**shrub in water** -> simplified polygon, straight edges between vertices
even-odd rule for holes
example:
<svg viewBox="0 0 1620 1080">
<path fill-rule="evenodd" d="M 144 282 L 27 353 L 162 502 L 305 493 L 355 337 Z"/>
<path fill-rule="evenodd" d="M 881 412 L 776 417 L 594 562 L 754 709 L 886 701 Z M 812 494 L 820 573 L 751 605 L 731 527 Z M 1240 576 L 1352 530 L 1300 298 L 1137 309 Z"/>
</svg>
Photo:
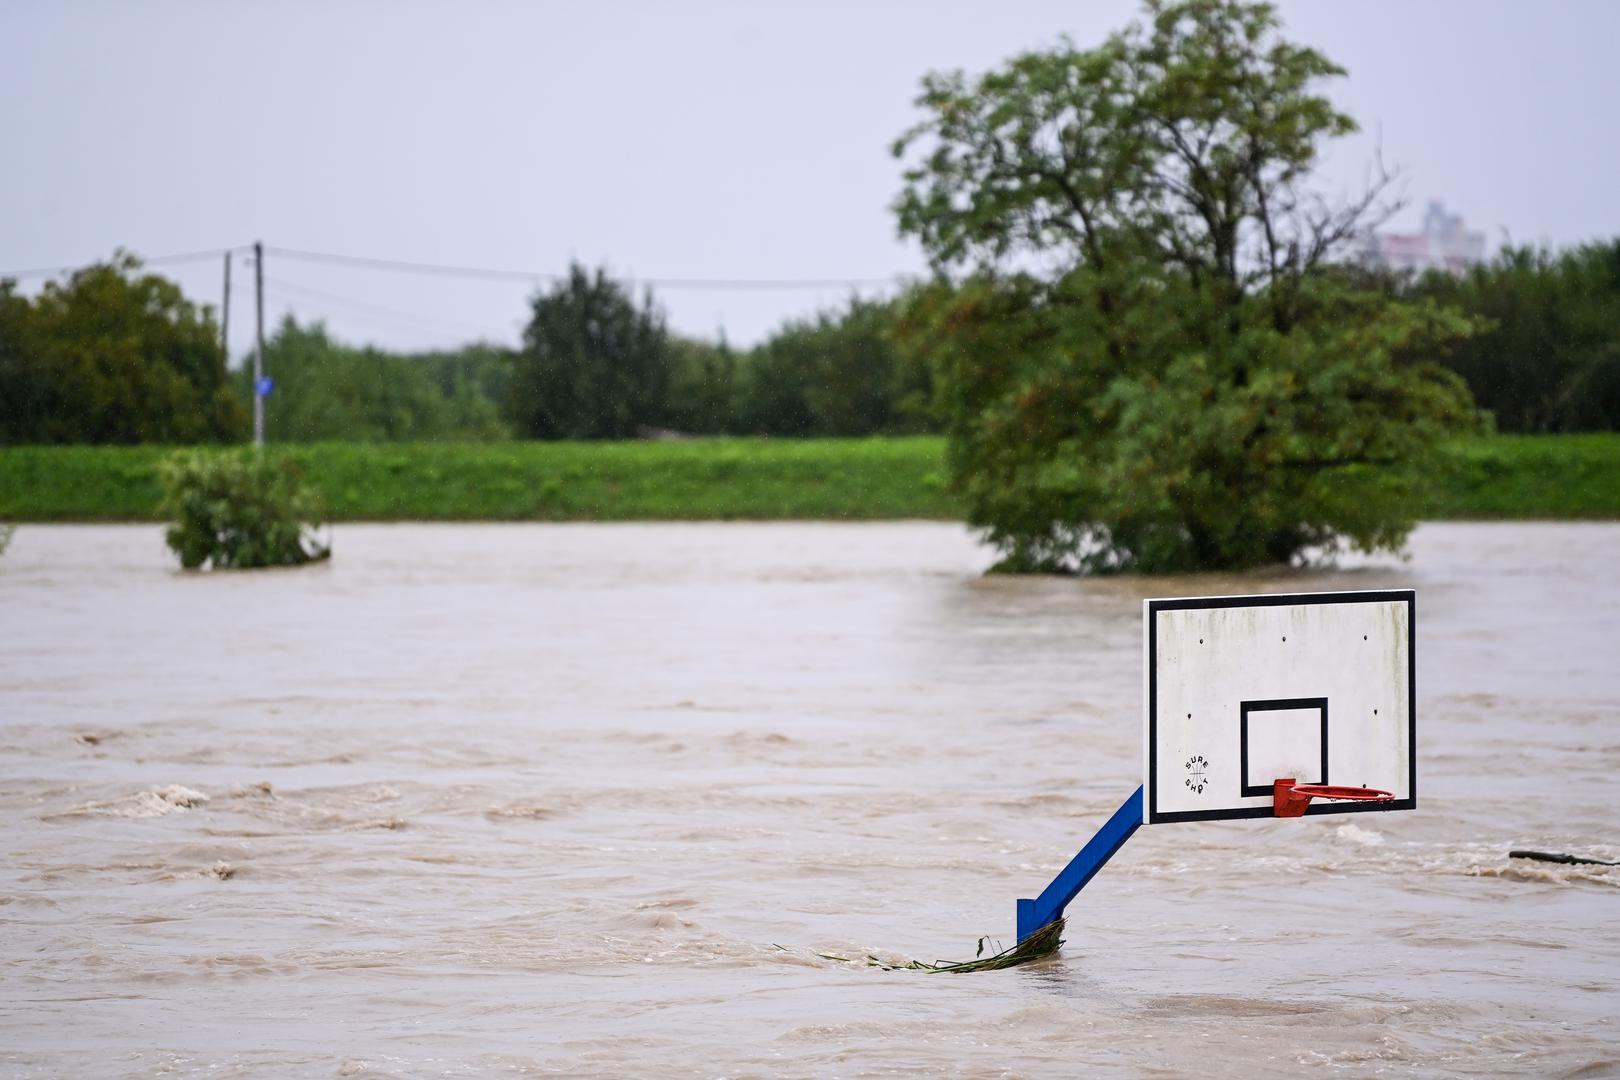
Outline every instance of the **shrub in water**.
<svg viewBox="0 0 1620 1080">
<path fill-rule="evenodd" d="M 185 568 L 239 569 L 299 565 L 328 558 L 331 550 L 316 543 L 312 535 L 321 514 L 318 496 L 302 488 L 302 470 L 289 459 L 250 450 L 229 451 L 182 451 L 165 460 L 160 469 L 165 492 L 161 510 L 173 519 L 165 538 Z"/>
</svg>

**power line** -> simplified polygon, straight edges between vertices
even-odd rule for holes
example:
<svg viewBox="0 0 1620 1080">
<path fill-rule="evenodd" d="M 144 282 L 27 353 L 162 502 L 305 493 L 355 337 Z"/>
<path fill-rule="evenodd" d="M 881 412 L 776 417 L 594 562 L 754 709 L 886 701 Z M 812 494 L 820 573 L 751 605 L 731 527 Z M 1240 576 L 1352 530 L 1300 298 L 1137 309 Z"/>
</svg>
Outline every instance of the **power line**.
<svg viewBox="0 0 1620 1080">
<path fill-rule="evenodd" d="M 280 247 L 266 247 L 267 253 L 296 259 L 399 272 L 532 282 L 538 280 L 561 281 L 567 276 L 554 272 L 509 270 L 426 263 L 318 252 Z"/>
<path fill-rule="evenodd" d="M 141 267 L 215 259 L 226 254 L 233 254 L 239 251 L 250 250 L 248 245 L 234 247 L 218 248 L 146 258 L 137 256 Z M 27 269 L 14 271 L 0 271 L 0 279 L 22 279 L 70 274 L 99 265 L 106 265 L 110 260 L 77 265 Z"/>
<path fill-rule="evenodd" d="M 347 255 L 279 247 L 267 247 L 265 252 L 290 258 L 398 272 L 526 282 L 566 280 L 568 275 L 554 271 L 518 270 L 416 262 L 412 261 Z M 883 278 L 703 278 L 682 277 L 652 278 L 626 277 L 631 283 L 661 288 L 722 289 L 822 289 L 894 285 L 903 280 L 899 274 Z"/>
<path fill-rule="evenodd" d="M 523 270 L 432 263 L 315 251 L 266 245 L 263 252 L 297 260 L 393 272 L 475 279 L 529 282 L 564 282 L 569 274 L 555 271 Z M 885 277 L 803 278 L 774 278 L 624 277 L 631 284 L 664 289 L 723 290 L 809 290 L 850 289 L 897 286 L 904 282 L 902 274 Z M 203 260 L 252 250 L 251 244 L 138 259 L 142 267 Z M 0 279 L 23 279 L 70 274 L 105 262 L 0 272 Z"/>
<path fill-rule="evenodd" d="M 441 329 L 453 329 L 459 331 L 487 332 L 487 328 L 474 326 L 474 324 L 442 319 L 417 313 L 407 312 L 290 282 L 280 278 L 266 277 L 266 285 L 274 293 L 281 293 L 291 297 L 299 296 L 363 313 Z"/>
</svg>

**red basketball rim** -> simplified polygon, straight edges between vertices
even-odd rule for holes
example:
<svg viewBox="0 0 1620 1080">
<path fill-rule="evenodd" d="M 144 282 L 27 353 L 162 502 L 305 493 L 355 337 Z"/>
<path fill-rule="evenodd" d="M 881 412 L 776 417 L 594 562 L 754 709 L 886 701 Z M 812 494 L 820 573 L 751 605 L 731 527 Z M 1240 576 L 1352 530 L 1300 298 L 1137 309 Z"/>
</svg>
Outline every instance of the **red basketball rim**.
<svg viewBox="0 0 1620 1080">
<path fill-rule="evenodd" d="M 1306 784 L 1293 786 L 1290 790 L 1295 794 L 1312 798 L 1340 800 L 1387 801 L 1395 799 L 1393 793 L 1378 789 L 1351 786 Z"/>
</svg>

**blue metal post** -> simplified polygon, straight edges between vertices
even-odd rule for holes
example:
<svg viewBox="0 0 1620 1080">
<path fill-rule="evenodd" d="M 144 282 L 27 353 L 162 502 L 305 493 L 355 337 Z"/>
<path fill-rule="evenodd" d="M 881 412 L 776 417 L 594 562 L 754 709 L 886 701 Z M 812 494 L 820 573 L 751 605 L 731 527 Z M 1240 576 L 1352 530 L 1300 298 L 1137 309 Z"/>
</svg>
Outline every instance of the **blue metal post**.
<svg viewBox="0 0 1620 1080">
<path fill-rule="evenodd" d="M 1041 928 L 1061 917 L 1067 905 L 1125 843 L 1141 824 L 1143 819 L 1143 790 L 1140 786 L 1123 804 L 1036 899 L 1018 899 L 1017 904 L 1017 939 L 1021 943 Z"/>
</svg>

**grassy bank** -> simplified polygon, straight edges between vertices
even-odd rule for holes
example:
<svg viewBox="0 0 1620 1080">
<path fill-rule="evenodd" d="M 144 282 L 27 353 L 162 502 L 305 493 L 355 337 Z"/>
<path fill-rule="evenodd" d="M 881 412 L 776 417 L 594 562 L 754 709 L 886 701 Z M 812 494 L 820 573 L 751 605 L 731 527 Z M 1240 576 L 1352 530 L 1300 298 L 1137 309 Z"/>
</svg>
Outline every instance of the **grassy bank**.
<svg viewBox="0 0 1620 1080">
<path fill-rule="evenodd" d="M 799 440 L 720 439 L 654 443 L 324 444 L 287 448 L 325 499 L 334 520 L 402 520 L 871 519 L 957 516 L 956 504 L 946 491 L 942 441 L 930 438 Z M 151 520 L 160 494 L 155 465 L 170 451 L 145 447 L 0 448 L 0 520 Z"/>
<path fill-rule="evenodd" d="M 326 500 L 334 520 L 627 520 L 952 518 L 960 513 L 946 487 L 942 439 L 921 437 L 896 439 L 786 440 L 719 439 L 663 443 L 327 444 L 289 448 Z M 1427 480 L 1415 514 L 1421 519 L 1620 518 L 1620 435 L 1501 436 L 1453 442 Z M 0 521 L 154 521 L 159 492 L 155 466 L 169 451 L 150 447 L 0 448 Z"/>
<path fill-rule="evenodd" d="M 1461 440 L 1448 445 L 1436 469 L 1422 485 L 1415 516 L 1420 520 L 1563 519 L 1620 519 L 1620 433 L 1545 436 L 1498 436 Z"/>
</svg>

